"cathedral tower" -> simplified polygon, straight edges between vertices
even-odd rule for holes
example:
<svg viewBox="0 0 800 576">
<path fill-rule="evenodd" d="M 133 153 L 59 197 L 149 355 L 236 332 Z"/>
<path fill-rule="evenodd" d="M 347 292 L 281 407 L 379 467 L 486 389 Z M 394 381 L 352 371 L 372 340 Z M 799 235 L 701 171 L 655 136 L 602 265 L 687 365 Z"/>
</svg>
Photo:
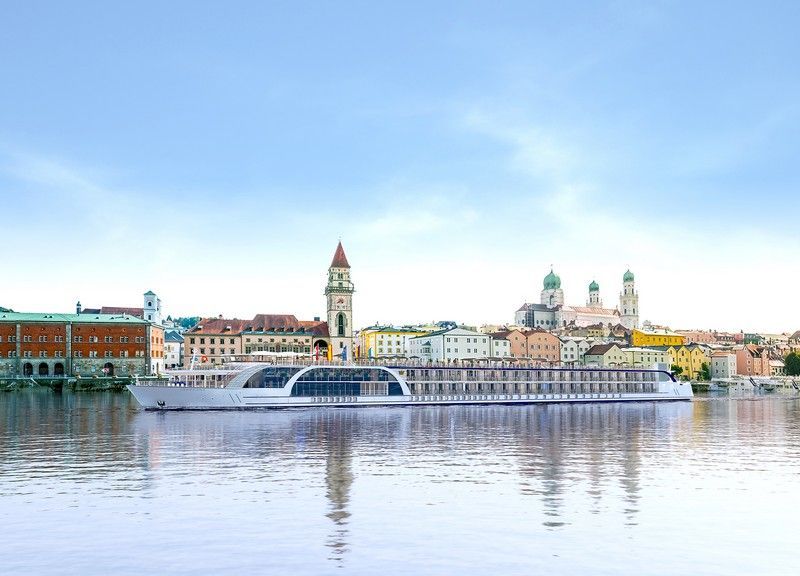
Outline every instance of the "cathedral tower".
<svg viewBox="0 0 800 576">
<path fill-rule="evenodd" d="M 599 285 L 593 280 L 589 286 L 589 297 L 587 303 L 587 307 L 602 308 L 602 300 L 600 297 L 599 289 Z"/>
<path fill-rule="evenodd" d="M 344 359 L 349 360 L 354 357 L 353 340 L 352 305 L 352 297 L 354 289 L 350 276 L 350 267 L 340 240 L 328 271 L 328 282 L 324 292 L 327 298 L 327 317 L 333 357 L 342 358 L 343 350 L 345 354 Z"/>
<path fill-rule="evenodd" d="M 562 290 L 560 277 L 554 273 L 551 266 L 551 272 L 543 279 L 543 289 L 541 293 L 541 303 L 549 308 L 554 308 L 564 305 L 564 295 Z"/>
<path fill-rule="evenodd" d="M 622 325 L 629 329 L 638 328 L 639 322 L 639 307 L 638 294 L 635 289 L 634 274 L 628 269 L 623 276 L 623 290 L 620 295 L 620 302 L 619 311 L 621 316 L 620 319 Z"/>
</svg>

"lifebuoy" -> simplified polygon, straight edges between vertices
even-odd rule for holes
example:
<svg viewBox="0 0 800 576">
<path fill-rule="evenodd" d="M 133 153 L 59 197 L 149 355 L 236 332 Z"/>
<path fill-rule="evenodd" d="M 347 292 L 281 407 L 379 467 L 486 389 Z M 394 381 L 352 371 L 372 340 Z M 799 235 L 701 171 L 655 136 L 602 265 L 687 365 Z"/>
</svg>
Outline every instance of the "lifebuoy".
<svg viewBox="0 0 800 576">
<path fill-rule="evenodd" d="M 201 363 L 204 363 L 208 362 L 208 357 L 206 355 L 202 355 L 201 358 Z"/>
</svg>

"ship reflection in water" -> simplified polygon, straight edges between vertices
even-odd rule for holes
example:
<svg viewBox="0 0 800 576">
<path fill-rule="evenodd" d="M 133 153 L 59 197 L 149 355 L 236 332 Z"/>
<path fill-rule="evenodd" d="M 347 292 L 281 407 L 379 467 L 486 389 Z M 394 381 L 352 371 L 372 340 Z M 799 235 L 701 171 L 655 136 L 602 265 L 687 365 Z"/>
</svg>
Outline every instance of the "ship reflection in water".
<svg viewBox="0 0 800 576">
<path fill-rule="evenodd" d="M 0 519 L 4 527 L 4 572 L 26 574 L 71 573 L 85 574 L 167 572 L 231 574 L 250 573 L 320 574 L 338 571 L 393 574 L 487 573 L 640 574 L 796 573 L 800 565 L 792 552 L 800 521 L 786 506 L 796 500 L 796 479 L 800 471 L 800 402 L 792 397 L 698 400 L 694 402 L 587 405 L 469 406 L 305 410 L 254 412 L 147 413 L 134 410 L 128 396 L 120 394 L 68 395 L 32 393 L 5 394 L 0 400 Z"/>
</svg>

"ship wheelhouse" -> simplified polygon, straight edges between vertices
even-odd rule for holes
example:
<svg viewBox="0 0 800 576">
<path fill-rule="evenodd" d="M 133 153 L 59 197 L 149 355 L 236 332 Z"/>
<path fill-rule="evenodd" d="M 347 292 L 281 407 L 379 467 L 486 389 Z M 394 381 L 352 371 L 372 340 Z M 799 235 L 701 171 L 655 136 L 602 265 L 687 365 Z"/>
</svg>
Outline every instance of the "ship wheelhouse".
<svg viewBox="0 0 800 576">
<path fill-rule="evenodd" d="M 247 389 L 262 388 L 283 389 L 284 395 L 295 397 L 338 396 L 401 396 L 410 394 L 405 384 L 393 371 L 383 367 L 351 366 L 265 366 L 247 376 L 241 387 Z"/>
</svg>

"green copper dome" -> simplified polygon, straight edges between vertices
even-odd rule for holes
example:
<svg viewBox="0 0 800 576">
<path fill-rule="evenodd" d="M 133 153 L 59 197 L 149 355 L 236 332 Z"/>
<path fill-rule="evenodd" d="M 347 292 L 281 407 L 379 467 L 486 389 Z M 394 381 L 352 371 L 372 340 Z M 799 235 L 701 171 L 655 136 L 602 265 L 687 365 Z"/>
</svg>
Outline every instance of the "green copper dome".
<svg viewBox="0 0 800 576">
<path fill-rule="evenodd" d="M 589 286 L 589 291 L 592 292 L 598 292 L 599 290 L 599 285 L 594 281 L 592 281 Z"/>
<path fill-rule="evenodd" d="M 634 274 L 628 269 L 623 276 L 623 281 L 626 282 L 630 282 L 634 281 Z"/>
<path fill-rule="evenodd" d="M 543 285 L 545 290 L 552 289 L 559 289 L 561 285 L 561 281 L 559 275 L 554 274 L 552 267 L 550 273 L 544 278 Z"/>
</svg>

